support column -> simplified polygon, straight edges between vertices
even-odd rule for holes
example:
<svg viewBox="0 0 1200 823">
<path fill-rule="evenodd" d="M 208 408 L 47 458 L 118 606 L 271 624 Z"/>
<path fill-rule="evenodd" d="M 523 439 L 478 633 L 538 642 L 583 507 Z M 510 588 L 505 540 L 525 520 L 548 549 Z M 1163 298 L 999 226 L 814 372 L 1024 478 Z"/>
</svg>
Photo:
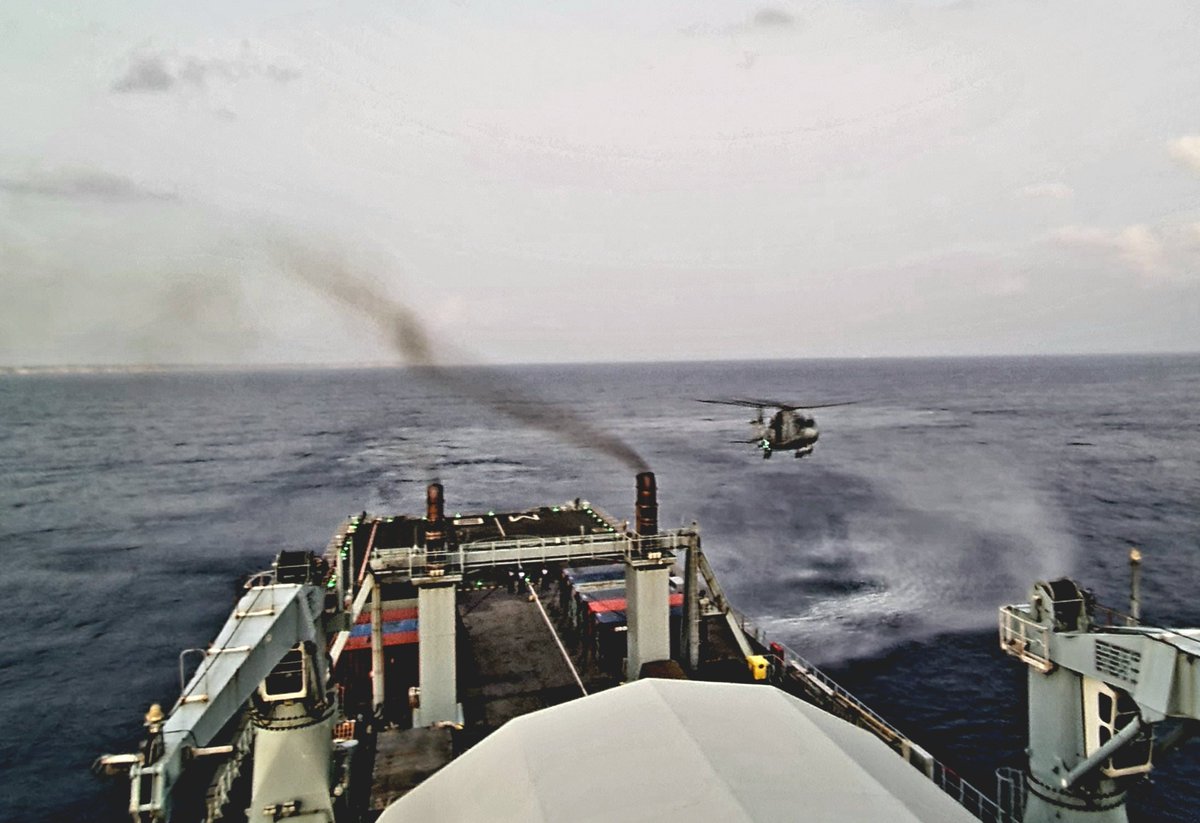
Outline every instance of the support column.
<svg viewBox="0 0 1200 823">
<path fill-rule="evenodd" d="M 1023 820 L 1029 823 L 1126 823 L 1125 790 L 1116 780 L 1097 774 L 1085 791 L 1061 787 L 1061 782 L 1068 769 L 1083 759 L 1081 753 L 1085 751 L 1083 720 L 1087 708 L 1083 702 L 1081 675 L 1060 666 L 1046 674 L 1031 668 L 1028 674 L 1029 696 L 1029 750 L 1028 798 Z"/>
<path fill-rule="evenodd" d="M 382 718 L 385 701 L 385 665 L 383 637 L 382 587 L 373 575 L 367 579 L 371 588 L 371 642 L 372 664 L 371 676 L 372 684 L 372 698 L 373 715 L 377 718 Z"/>
<path fill-rule="evenodd" d="M 695 672 L 699 666 L 699 631 L 700 625 L 697 556 L 700 550 L 700 537 L 697 532 L 689 539 L 686 551 L 684 570 L 684 611 L 681 629 L 680 655 L 689 672 Z"/>
<path fill-rule="evenodd" d="M 420 706 L 414 710 L 413 727 L 429 726 L 439 723 L 463 723 L 462 710 L 457 700 L 456 641 L 456 591 L 462 575 L 445 575 L 414 580 L 418 588 L 418 643 Z"/>
<path fill-rule="evenodd" d="M 673 557 L 665 552 L 651 552 L 647 558 L 634 557 L 627 561 L 625 574 L 627 607 L 627 651 L 626 680 L 637 680 L 644 663 L 670 659 L 670 635 L 669 572 Z"/>
<path fill-rule="evenodd" d="M 289 808 L 300 811 L 311 820 L 333 820 L 333 799 L 330 795 L 330 779 L 332 747 L 333 711 L 328 709 L 320 718 L 303 712 L 289 717 L 292 707 L 280 709 L 277 703 L 271 717 L 257 721 L 254 733 L 254 753 L 250 804 L 245 819 L 252 823 L 272 823 L 290 815 L 286 813 Z"/>
</svg>

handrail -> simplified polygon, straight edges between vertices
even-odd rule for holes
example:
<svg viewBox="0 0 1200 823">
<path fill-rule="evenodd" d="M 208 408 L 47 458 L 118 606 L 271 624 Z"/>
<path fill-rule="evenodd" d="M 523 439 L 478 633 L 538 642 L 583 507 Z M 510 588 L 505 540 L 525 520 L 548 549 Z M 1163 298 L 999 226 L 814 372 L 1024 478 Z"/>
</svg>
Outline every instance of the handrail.
<svg viewBox="0 0 1200 823">
<path fill-rule="evenodd" d="M 1092 624 L 1096 626 L 1111 627 L 1134 627 L 1142 625 L 1140 619 L 1113 607 L 1097 602 L 1093 604 Z M 1102 617 L 1104 620 L 1097 619 Z"/>
<path fill-rule="evenodd" d="M 874 724 L 889 734 L 885 742 L 899 741 L 907 738 L 898 729 L 813 664 L 785 644 L 775 641 L 769 640 L 767 633 L 739 610 L 730 605 L 729 609 L 736 617 L 739 625 L 745 633 L 765 648 L 772 643 L 785 651 L 784 666 L 798 672 L 802 677 L 819 682 L 827 694 L 836 695 L 856 711 L 872 720 Z"/>
<path fill-rule="evenodd" d="M 1053 669 L 1054 665 L 1049 656 L 1049 640 L 1050 628 L 1034 620 L 1026 604 L 999 607 L 999 642 L 1002 650 L 1026 663 L 1041 672 L 1048 672 Z"/>
<path fill-rule="evenodd" d="M 649 536 L 611 533 L 482 541 L 461 545 L 440 553 L 417 547 L 397 548 L 375 548 L 371 554 L 372 566 L 376 571 L 407 572 L 410 577 L 420 576 L 433 565 L 456 572 L 492 566 L 587 558 L 611 557 L 615 559 L 628 559 L 636 554 L 684 549 L 695 536 L 695 531 L 683 529 Z M 431 558 L 440 554 L 440 562 Z"/>
<path fill-rule="evenodd" d="M 810 662 L 785 644 L 770 640 L 767 632 L 734 607 L 728 606 L 729 613 L 735 615 L 738 624 L 747 635 L 764 648 L 770 648 L 772 644 L 784 652 L 783 661 L 785 670 L 813 683 L 827 696 L 855 711 L 868 721 L 865 726 L 897 753 L 914 762 L 905 755 L 915 746 L 911 740 L 881 716 Z M 932 756 L 928 756 L 928 761 L 921 770 L 941 789 L 977 818 L 985 823 L 1020 823 L 1020 817 L 1001 807 L 1001 805 Z"/>
<path fill-rule="evenodd" d="M 1028 786 L 1024 768 L 1002 767 L 996 770 L 997 786 L 997 798 L 1000 808 L 1013 819 L 1018 821 L 1022 819 L 1027 800 Z"/>
</svg>

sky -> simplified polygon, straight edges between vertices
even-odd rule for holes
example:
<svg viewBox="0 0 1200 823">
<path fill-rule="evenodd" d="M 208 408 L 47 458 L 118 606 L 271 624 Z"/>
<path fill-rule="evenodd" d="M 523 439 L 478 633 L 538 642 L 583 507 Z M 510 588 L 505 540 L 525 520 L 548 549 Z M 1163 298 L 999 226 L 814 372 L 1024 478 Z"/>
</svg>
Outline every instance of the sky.
<svg viewBox="0 0 1200 823">
<path fill-rule="evenodd" d="M 1200 5 L 1191 0 L 1138 3 L 1109 0 L 828 0 L 761 4 L 713 0 L 536 4 L 266 0 L 62 4 L 4 0 L 0 16 L 0 365 L 387 363 L 403 359 L 376 313 L 330 291 L 376 296 L 418 325 L 440 359 L 504 363 L 772 358 L 1200 351 Z M 301 271 L 322 260 L 345 278 L 319 289 Z"/>
</svg>

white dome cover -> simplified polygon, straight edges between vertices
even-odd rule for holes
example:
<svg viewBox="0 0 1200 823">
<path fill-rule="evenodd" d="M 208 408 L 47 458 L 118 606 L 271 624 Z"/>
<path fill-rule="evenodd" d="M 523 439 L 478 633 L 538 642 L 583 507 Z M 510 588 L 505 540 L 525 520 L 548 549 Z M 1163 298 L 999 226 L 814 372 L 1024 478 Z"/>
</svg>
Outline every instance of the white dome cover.
<svg viewBox="0 0 1200 823">
<path fill-rule="evenodd" d="M 975 818 L 872 735 L 770 686 L 645 679 L 514 719 L 388 808 L 378 823 L 445 821 L 656 821 L 857 821 L 970 823 Z"/>
</svg>

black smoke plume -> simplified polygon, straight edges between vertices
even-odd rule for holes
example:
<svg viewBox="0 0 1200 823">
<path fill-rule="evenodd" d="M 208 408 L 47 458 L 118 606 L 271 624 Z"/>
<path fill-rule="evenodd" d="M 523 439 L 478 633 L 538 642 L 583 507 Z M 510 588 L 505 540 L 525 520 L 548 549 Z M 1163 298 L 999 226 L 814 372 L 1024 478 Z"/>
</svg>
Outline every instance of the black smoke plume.
<svg viewBox="0 0 1200 823">
<path fill-rule="evenodd" d="M 508 376 L 480 375 L 474 370 L 468 375 L 450 368 L 439 359 L 439 352 L 450 348 L 434 343 L 415 310 L 384 293 L 373 283 L 336 256 L 287 244 L 282 249 L 282 259 L 286 272 L 320 293 L 366 317 L 378 326 L 392 348 L 407 365 L 417 367 L 419 375 L 524 424 L 548 433 L 567 443 L 595 450 L 617 459 L 636 472 L 649 471 L 649 466 L 635 450 L 613 433 L 602 430 L 571 407 L 546 402 Z"/>
</svg>

